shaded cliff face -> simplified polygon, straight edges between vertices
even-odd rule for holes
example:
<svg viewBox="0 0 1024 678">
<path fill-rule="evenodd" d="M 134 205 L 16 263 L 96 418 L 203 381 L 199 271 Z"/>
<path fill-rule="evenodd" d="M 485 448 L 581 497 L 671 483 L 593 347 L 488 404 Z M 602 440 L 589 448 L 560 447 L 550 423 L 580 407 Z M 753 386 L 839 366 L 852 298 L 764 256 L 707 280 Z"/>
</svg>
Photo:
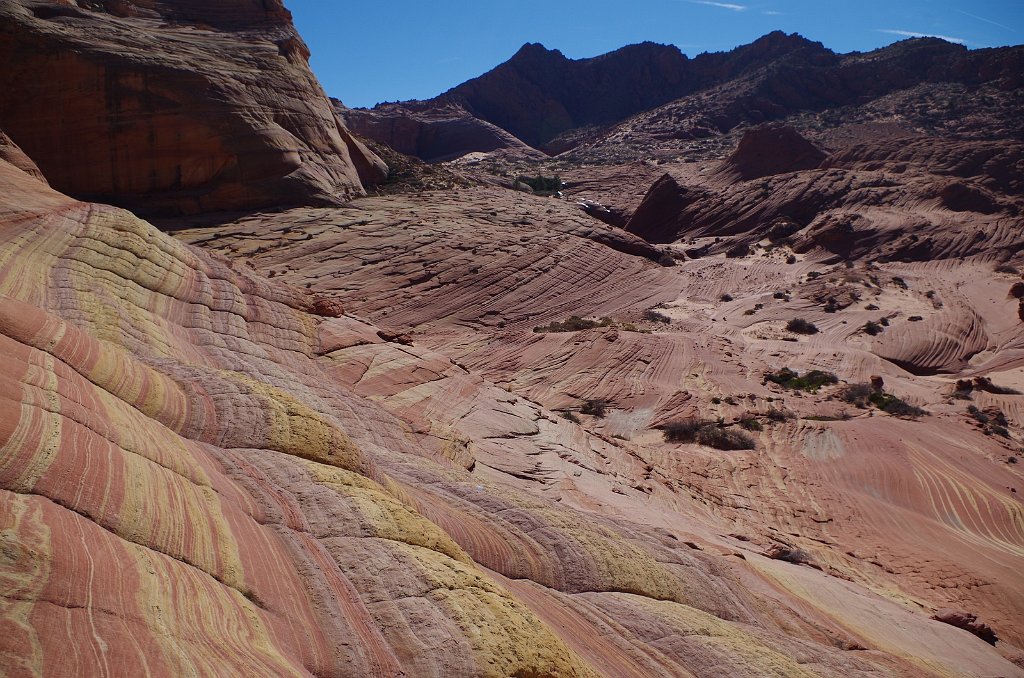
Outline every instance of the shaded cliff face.
<svg viewBox="0 0 1024 678">
<path fill-rule="evenodd" d="M 190 213 L 219 210 L 237 210 L 287 204 L 329 204 L 363 192 L 363 186 L 384 178 L 384 164 L 351 136 L 341 124 L 307 64 L 308 52 L 281 3 L 238 0 L 230 3 L 168 2 L 92 2 L 89 9 L 39 0 L 20 0 L 0 5 L 0 89 L 0 125 L 35 162 L 53 186 L 72 195 L 89 197 L 151 213 Z"/>
</svg>

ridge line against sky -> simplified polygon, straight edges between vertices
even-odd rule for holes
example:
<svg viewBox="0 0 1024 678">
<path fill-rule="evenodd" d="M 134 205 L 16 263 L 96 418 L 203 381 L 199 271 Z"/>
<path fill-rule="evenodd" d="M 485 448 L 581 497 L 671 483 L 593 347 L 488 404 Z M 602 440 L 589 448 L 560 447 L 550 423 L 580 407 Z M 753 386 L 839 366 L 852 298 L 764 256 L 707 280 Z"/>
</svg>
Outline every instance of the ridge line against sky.
<svg viewBox="0 0 1024 678">
<path fill-rule="evenodd" d="M 328 93 L 352 107 L 370 107 L 379 102 L 431 98 L 491 69 L 510 58 L 524 44 L 538 42 L 573 59 L 593 57 L 627 45 L 647 41 L 677 45 L 686 55 L 729 50 L 775 30 L 800 34 L 836 52 L 866 51 L 912 37 L 935 36 L 972 49 L 1024 44 L 1024 0 L 860 0 L 857 4 L 836 0 L 643 0 L 624 11 L 622 3 L 609 0 L 563 0 L 558 3 L 525 0 L 515 3 L 472 2 L 461 0 L 437 0 L 431 4 L 410 0 L 396 0 L 386 5 L 337 3 L 320 0 L 285 0 L 297 27 L 312 51 L 311 66 Z"/>
</svg>

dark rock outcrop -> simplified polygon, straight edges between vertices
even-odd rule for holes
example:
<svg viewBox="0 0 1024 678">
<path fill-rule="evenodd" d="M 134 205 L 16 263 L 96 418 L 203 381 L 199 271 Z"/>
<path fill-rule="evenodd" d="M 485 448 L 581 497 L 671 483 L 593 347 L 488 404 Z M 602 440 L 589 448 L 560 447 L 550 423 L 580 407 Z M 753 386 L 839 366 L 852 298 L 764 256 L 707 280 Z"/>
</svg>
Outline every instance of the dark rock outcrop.
<svg viewBox="0 0 1024 678">
<path fill-rule="evenodd" d="M 330 204 L 363 192 L 363 186 L 383 179 L 386 167 L 343 127 L 307 64 L 309 53 L 280 0 L 234 0 L 222 3 L 176 1 L 58 4 L 36 0 L 17 0 L 0 4 L 0 84 L 0 124 L 56 188 L 71 195 L 103 201 L 149 213 L 189 213 L 298 204 Z"/>
<path fill-rule="evenodd" d="M 966 630 L 992 645 L 998 641 L 998 637 L 989 625 L 979 621 L 976 615 L 972 613 L 960 611 L 945 608 L 938 611 L 932 618 L 938 621 Z"/>
<path fill-rule="evenodd" d="M 733 154 L 728 158 L 722 171 L 734 175 L 740 179 L 747 180 L 779 174 L 817 168 L 827 155 L 789 126 L 771 125 L 750 129 L 743 136 Z"/>
<path fill-rule="evenodd" d="M 653 243 L 670 243 L 693 225 L 691 207 L 711 197 L 711 193 L 703 189 L 683 186 L 670 174 L 666 173 L 654 183 L 625 226 L 625 230 Z"/>
</svg>

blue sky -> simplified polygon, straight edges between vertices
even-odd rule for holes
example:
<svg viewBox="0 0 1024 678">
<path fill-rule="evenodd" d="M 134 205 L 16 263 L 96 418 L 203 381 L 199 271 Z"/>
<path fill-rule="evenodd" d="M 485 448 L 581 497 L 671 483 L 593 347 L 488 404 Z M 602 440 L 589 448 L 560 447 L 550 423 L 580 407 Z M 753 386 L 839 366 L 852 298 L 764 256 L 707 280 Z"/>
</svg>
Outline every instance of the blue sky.
<svg viewBox="0 0 1024 678">
<path fill-rule="evenodd" d="M 687 55 L 726 50 L 751 41 L 774 29 L 797 32 L 838 52 L 870 50 L 916 34 L 942 36 L 972 48 L 1024 44 L 1024 0 L 637 0 L 503 0 L 393 0 L 379 3 L 330 0 L 285 0 L 303 37 L 312 50 L 311 66 L 329 94 L 352 106 L 369 106 L 382 101 L 430 98 L 505 61 L 526 42 L 539 42 L 572 58 L 590 57 L 644 40 L 677 45 Z"/>
</svg>

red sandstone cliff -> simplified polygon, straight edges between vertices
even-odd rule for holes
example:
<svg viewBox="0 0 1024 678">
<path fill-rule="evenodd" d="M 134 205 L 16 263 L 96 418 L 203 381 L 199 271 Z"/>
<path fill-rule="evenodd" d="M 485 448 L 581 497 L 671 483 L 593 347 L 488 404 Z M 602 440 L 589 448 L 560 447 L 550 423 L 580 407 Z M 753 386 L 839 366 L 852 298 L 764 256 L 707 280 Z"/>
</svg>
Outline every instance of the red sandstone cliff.
<svg viewBox="0 0 1024 678">
<path fill-rule="evenodd" d="M 150 213 L 185 213 L 256 208 L 288 204 L 331 204 L 363 192 L 363 186 L 381 180 L 386 169 L 381 161 L 347 132 L 306 64 L 309 53 L 280 1 L 237 0 L 217 3 L 159 1 L 87 3 L 17 0 L 0 4 L 0 125 L 38 166 L 53 186 L 71 195 L 104 201 Z"/>
</svg>

